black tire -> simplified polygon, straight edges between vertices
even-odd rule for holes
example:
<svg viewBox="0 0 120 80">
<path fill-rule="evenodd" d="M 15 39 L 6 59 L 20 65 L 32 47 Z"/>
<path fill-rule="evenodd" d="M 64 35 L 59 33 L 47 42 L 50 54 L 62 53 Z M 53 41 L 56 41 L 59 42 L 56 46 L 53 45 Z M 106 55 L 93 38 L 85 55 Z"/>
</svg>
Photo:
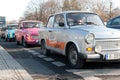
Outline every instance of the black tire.
<svg viewBox="0 0 120 80">
<path fill-rule="evenodd" d="M 17 45 L 20 45 L 20 41 L 17 41 L 16 36 L 15 37 L 15 41 Z"/>
<path fill-rule="evenodd" d="M 46 47 L 46 44 L 44 40 L 41 42 L 41 51 L 43 55 L 47 55 L 47 57 L 50 53 L 50 49 L 49 51 Z"/>
<path fill-rule="evenodd" d="M 78 52 L 76 46 L 73 44 L 69 46 L 71 47 L 68 48 L 68 55 L 67 55 L 69 63 L 72 68 L 82 68 L 84 66 L 85 60 L 79 58 L 81 57 L 78 55 Z"/>
<path fill-rule="evenodd" d="M 23 39 L 22 40 L 22 44 L 26 49 L 28 46 L 27 42 Z"/>
<path fill-rule="evenodd" d="M 6 39 L 5 37 L 5 41 L 8 41 L 7 37 Z"/>
<path fill-rule="evenodd" d="M 16 44 L 19 45 L 20 45 L 20 41 L 17 41 L 16 39 Z"/>
</svg>

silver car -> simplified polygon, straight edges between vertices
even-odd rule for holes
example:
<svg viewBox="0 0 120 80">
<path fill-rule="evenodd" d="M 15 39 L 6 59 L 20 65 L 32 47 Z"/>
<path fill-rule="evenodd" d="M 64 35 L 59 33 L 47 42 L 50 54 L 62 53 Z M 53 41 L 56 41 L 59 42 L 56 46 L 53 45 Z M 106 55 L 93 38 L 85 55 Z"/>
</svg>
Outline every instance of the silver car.
<svg viewBox="0 0 120 80">
<path fill-rule="evenodd" d="M 56 51 L 56 52 L 65 56 L 67 56 L 67 58 L 70 64 L 73 68 L 79 68 L 83 67 L 84 63 L 88 61 L 116 61 L 120 60 L 120 32 L 116 30 L 112 29 L 106 28 L 103 22 L 100 17 L 96 14 L 91 12 L 70 11 L 66 11 L 68 12 L 63 12 L 52 15 L 49 18 L 47 26 L 39 31 L 39 41 L 41 45 L 41 50 L 43 54 L 48 55 L 50 54 L 50 51 Z"/>
</svg>

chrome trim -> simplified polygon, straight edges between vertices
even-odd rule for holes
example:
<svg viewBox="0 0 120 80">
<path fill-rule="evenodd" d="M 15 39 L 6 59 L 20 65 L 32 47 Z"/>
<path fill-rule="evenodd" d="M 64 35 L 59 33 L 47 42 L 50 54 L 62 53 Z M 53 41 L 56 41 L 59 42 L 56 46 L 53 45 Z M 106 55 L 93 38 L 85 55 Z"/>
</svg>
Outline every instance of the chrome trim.
<svg viewBox="0 0 120 80">
<path fill-rule="evenodd" d="M 89 54 L 88 56 L 87 54 L 87 59 L 100 59 L 100 54 Z"/>
</svg>

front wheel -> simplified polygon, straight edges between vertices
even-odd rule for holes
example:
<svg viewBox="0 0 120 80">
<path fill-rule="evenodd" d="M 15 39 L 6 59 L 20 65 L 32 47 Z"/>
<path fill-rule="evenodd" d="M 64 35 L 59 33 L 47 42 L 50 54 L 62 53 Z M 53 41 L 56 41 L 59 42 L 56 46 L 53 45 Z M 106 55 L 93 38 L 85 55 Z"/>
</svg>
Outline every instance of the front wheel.
<svg viewBox="0 0 120 80">
<path fill-rule="evenodd" d="M 19 45 L 20 45 L 20 42 L 16 40 L 16 44 Z"/>
<path fill-rule="evenodd" d="M 22 40 L 22 45 L 27 48 L 28 46 L 27 41 L 26 43 L 25 39 Z"/>
<path fill-rule="evenodd" d="M 85 60 L 79 58 L 81 57 L 78 55 L 78 52 L 76 47 L 73 43 L 72 46 L 71 44 L 68 50 L 68 59 L 69 63 L 72 68 L 82 68 L 84 66 Z"/>
<path fill-rule="evenodd" d="M 44 40 L 41 42 L 41 50 L 43 55 L 47 55 L 51 52 L 46 48 L 46 44 Z"/>
<path fill-rule="evenodd" d="M 15 41 L 17 45 L 20 45 L 20 41 L 17 40 L 16 35 L 15 37 Z"/>
</svg>

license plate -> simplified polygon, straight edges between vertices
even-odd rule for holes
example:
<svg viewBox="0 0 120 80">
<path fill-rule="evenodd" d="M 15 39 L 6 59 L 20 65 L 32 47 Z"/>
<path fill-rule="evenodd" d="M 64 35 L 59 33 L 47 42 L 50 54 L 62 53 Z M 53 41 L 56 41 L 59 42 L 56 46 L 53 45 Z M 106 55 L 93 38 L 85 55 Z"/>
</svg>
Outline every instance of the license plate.
<svg viewBox="0 0 120 80">
<path fill-rule="evenodd" d="M 10 37 L 11 39 L 13 36 L 11 32 Z"/>
<path fill-rule="evenodd" d="M 106 60 L 113 60 L 120 59 L 120 53 L 116 53 L 112 54 L 106 54 Z"/>
</svg>

